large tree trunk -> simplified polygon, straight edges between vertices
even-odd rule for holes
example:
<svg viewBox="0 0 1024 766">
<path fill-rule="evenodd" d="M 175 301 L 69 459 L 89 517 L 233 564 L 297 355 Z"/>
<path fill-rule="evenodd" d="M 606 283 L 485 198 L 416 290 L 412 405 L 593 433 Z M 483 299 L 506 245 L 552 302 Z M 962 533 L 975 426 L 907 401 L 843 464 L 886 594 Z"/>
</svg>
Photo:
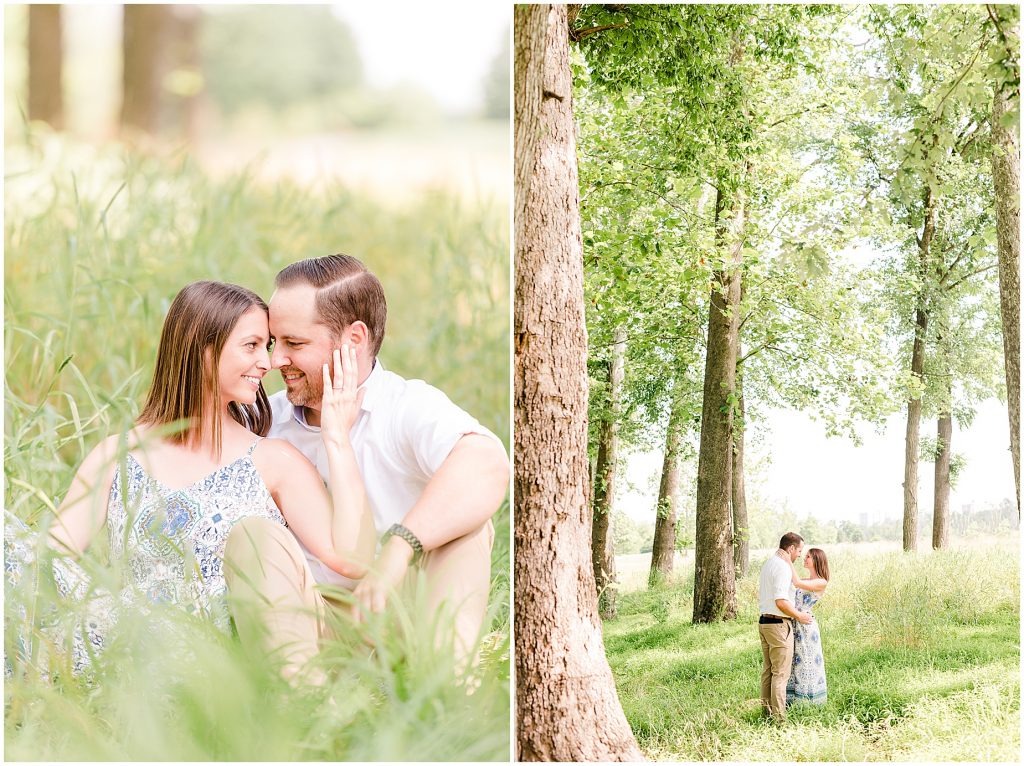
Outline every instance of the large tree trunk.
<svg viewBox="0 0 1024 766">
<path fill-rule="evenodd" d="M 737 412 L 739 416 L 740 425 L 734 428 L 734 446 L 731 476 L 732 482 L 732 490 L 731 494 L 733 517 L 734 554 L 737 573 L 739 577 L 745 577 L 749 567 L 749 526 L 745 492 L 744 458 L 746 429 L 745 416 L 745 402 L 742 390 L 742 380 L 737 370 Z"/>
<path fill-rule="evenodd" d="M 994 99 L 991 125 L 993 146 L 992 163 L 996 214 L 999 284 L 1007 394 L 1009 417 L 1011 453 L 1019 516 L 1021 507 L 1020 484 L 1020 268 L 1019 215 L 1020 211 L 1019 146 L 1015 132 L 999 124 L 1009 107 L 1006 94 L 997 90 Z M 1011 40 L 1018 40 L 1015 27 Z"/>
<path fill-rule="evenodd" d="M 28 116 L 30 120 L 42 120 L 58 130 L 63 127 L 62 68 L 62 29 L 60 5 L 50 5 L 30 4 L 28 26 Z"/>
<path fill-rule="evenodd" d="M 683 432 L 682 409 L 677 401 L 673 401 L 667 430 L 665 451 L 657 504 L 656 521 L 649 578 L 649 586 L 654 586 L 672 574 L 676 547 L 676 526 L 678 517 L 681 462 L 680 457 Z"/>
<path fill-rule="evenodd" d="M 517 4 L 514 9 L 515 29 L 515 410 L 515 631 L 517 759 L 525 761 L 630 761 L 643 759 L 621 708 L 604 651 L 592 565 L 589 555 L 590 509 L 588 504 L 587 417 L 588 393 L 578 183 L 569 62 L 567 6 Z"/>
<path fill-rule="evenodd" d="M 704 382 L 696 500 L 695 571 L 693 621 L 699 623 L 735 618 L 736 612 L 731 505 L 732 413 L 737 355 L 738 311 L 740 292 L 740 264 L 745 212 L 742 197 L 737 196 L 732 205 L 731 235 L 723 215 L 727 203 L 720 189 L 716 201 L 716 240 L 726 260 L 725 268 L 715 272 L 715 284 L 711 292 Z"/>
<path fill-rule="evenodd" d="M 619 326 L 615 328 L 611 360 L 609 367 L 608 413 L 602 424 L 597 460 L 596 478 L 593 496 L 592 557 L 596 586 L 599 597 L 599 614 L 604 619 L 615 619 L 617 612 L 617 592 L 612 525 L 612 514 L 618 469 L 618 434 L 620 426 L 622 389 L 624 380 L 624 370 L 626 343 L 625 326 Z"/>
<path fill-rule="evenodd" d="M 163 79 L 166 72 L 166 51 L 171 7 L 163 5 L 125 5 L 123 20 L 123 96 L 121 116 L 122 129 L 136 130 L 153 135 L 157 134 L 160 128 Z"/>
<path fill-rule="evenodd" d="M 947 411 L 939 415 L 937 432 L 938 442 L 938 452 L 935 463 L 934 504 L 932 546 L 934 550 L 947 547 L 948 541 L 948 528 L 950 489 L 950 476 L 952 421 L 951 413 Z"/>
<path fill-rule="evenodd" d="M 909 399 L 905 447 L 903 541 L 903 551 L 916 551 L 918 526 L 918 477 L 920 424 L 922 405 L 920 392 Z M 926 305 L 927 297 L 922 293 L 918 298 L 918 306 L 915 313 L 915 332 L 911 360 L 911 375 L 919 383 L 923 380 L 924 354 L 928 320 Z M 930 186 L 926 189 L 924 204 L 925 215 L 922 235 L 919 240 L 919 258 L 921 274 L 926 274 L 930 247 L 936 225 L 936 210 L 933 192 Z"/>
</svg>

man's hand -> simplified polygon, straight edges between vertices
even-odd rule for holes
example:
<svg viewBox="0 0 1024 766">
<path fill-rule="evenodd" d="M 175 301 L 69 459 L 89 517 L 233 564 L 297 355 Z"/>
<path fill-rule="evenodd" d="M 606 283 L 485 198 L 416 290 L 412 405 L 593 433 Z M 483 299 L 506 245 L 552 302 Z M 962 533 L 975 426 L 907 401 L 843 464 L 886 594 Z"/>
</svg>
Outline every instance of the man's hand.
<svg viewBox="0 0 1024 766">
<path fill-rule="evenodd" d="M 802 612 L 794 607 L 794 605 L 787 599 L 775 599 L 776 607 L 784 614 L 804 624 L 809 624 L 813 619 L 810 613 Z"/>
<path fill-rule="evenodd" d="M 354 590 L 355 603 L 353 616 L 356 620 L 364 621 L 369 614 L 382 612 L 386 605 L 389 594 L 399 586 L 407 571 L 414 552 L 411 546 L 401 537 L 393 536 L 388 539 L 371 569 Z"/>
</svg>

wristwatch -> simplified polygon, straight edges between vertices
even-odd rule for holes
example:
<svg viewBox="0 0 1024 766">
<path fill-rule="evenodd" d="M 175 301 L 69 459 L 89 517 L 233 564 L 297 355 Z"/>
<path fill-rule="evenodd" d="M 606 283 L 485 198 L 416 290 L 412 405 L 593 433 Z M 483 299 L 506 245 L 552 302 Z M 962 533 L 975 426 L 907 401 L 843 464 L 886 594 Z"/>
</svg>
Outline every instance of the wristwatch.
<svg viewBox="0 0 1024 766">
<path fill-rule="evenodd" d="M 386 531 L 381 540 L 382 547 L 391 536 L 398 536 L 408 543 L 414 552 L 411 562 L 413 565 L 417 565 L 422 557 L 423 553 L 423 547 L 421 542 L 412 531 L 400 524 L 395 523 Z"/>
</svg>

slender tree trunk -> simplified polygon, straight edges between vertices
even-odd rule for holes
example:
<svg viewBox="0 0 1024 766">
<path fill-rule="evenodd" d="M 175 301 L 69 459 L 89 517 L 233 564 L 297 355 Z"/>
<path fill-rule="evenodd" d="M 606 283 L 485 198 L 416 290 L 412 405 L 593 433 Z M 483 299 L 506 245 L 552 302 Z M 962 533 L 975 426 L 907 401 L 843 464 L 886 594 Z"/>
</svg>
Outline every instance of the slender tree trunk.
<svg viewBox="0 0 1024 766">
<path fill-rule="evenodd" d="M 28 24 L 28 116 L 30 120 L 42 120 L 58 130 L 63 127 L 62 68 L 62 26 L 60 5 L 50 5 L 30 4 Z"/>
<path fill-rule="evenodd" d="M 676 529 L 679 507 L 680 472 L 681 466 L 680 459 L 683 432 L 682 409 L 678 401 L 673 400 L 666 436 L 666 444 L 658 496 L 655 529 L 649 578 L 649 586 L 654 586 L 670 576 L 673 570 L 676 547 Z"/>
<path fill-rule="evenodd" d="M 607 608 L 604 599 L 608 571 L 606 567 L 607 539 L 609 535 L 609 526 L 607 482 L 614 484 L 614 467 L 610 468 L 609 464 L 614 462 L 614 455 L 610 461 L 609 454 L 615 451 L 612 419 L 606 415 L 600 424 L 595 468 L 592 482 L 591 503 L 591 557 L 599 603 L 599 614 L 603 619 L 607 619 Z M 609 362 L 605 367 L 605 381 L 610 392 L 612 364 Z"/>
<path fill-rule="evenodd" d="M 160 126 L 163 79 L 166 72 L 166 51 L 170 12 L 169 5 L 125 5 L 123 27 L 123 98 L 121 116 L 122 129 L 134 129 L 153 135 L 159 132 Z"/>
<path fill-rule="evenodd" d="M 588 396 L 578 181 L 569 63 L 567 6 L 519 4 L 514 7 L 515 33 L 515 366 L 515 626 L 517 761 L 631 761 L 643 759 L 619 702 L 604 649 L 589 551 L 590 509 L 588 504 L 587 417 Z"/>
<path fill-rule="evenodd" d="M 918 477 L 920 424 L 922 405 L 920 392 L 909 399 L 905 447 L 903 541 L 903 551 L 916 551 L 918 526 Z M 925 341 L 928 321 L 925 295 L 918 296 L 918 306 L 915 313 L 915 332 L 911 360 L 911 375 L 919 384 L 923 377 Z M 925 274 L 931 244 L 936 225 L 936 212 L 933 192 L 930 186 L 926 190 L 924 203 L 925 217 L 922 235 L 919 240 L 919 257 L 921 273 Z"/>
<path fill-rule="evenodd" d="M 903 529 L 903 551 L 915 551 L 917 547 L 918 515 L 918 471 L 920 443 L 920 424 L 922 408 L 921 394 L 909 399 L 905 445 L 904 504 Z M 924 349 L 928 318 L 924 310 L 918 308 L 915 318 L 915 334 L 911 362 L 911 373 L 917 380 L 921 380 L 923 369 Z"/>
<path fill-rule="evenodd" d="M 615 569 L 613 523 L 612 515 L 619 463 L 618 448 L 618 434 L 620 426 L 622 389 L 623 385 L 626 344 L 626 333 L 625 326 L 615 327 L 611 361 L 609 365 L 609 399 L 608 416 L 602 424 L 601 435 L 597 459 L 598 463 L 593 498 L 592 555 L 596 586 L 599 596 L 599 614 L 605 620 L 615 619 L 617 613 L 617 586 Z"/>
<path fill-rule="evenodd" d="M 744 458 L 746 429 L 745 416 L 745 402 L 742 390 L 742 380 L 737 370 L 737 411 L 740 423 L 734 430 L 735 447 L 734 445 L 731 477 L 732 481 L 732 491 L 731 495 L 733 515 L 734 554 L 737 573 L 739 577 L 745 577 L 749 567 L 749 526 L 745 492 Z"/>
<path fill-rule="evenodd" d="M 935 487 L 932 545 L 933 549 L 939 549 L 947 547 L 948 541 L 948 526 L 950 491 L 950 476 L 952 421 L 951 413 L 947 411 L 939 415 L 937 432 L 938 442 L 938 452 L 935 464 Z"/>
<path fill-rule="evenodd" d="M 1010 444 L 1019 517 L 1021 508 L 1020 481 L 1020 260 L 1020 222 L 1019 144 L 1015 132 L 999 124 L 1009 107 L 1007 95 L 997 89 L 994 99 L 991 127 L 993 145 L 992 168 L 995 197 L 999 284 L 1010 435 Z M 1019 40 L 1014 27 L 1011 40 Z"/>
<path fill-rule="evenodd" d="M 698 623 L 734 618 L 736 614 L 735 579 L 731 509 L 732 415 L 737 355 L 738 310 L 740 291 L 739 269 L 745 213 L 742 197 L 738 196 L 732 205 L 731 233 L 723 215 L 727 203 L 720 189 L 716 201 L 716 237 L 719 248 L 726 254 L 726 267 L 714 274 L 715 285 L 711 292 L 698 464 L 693 622 Z"/>
</svg>

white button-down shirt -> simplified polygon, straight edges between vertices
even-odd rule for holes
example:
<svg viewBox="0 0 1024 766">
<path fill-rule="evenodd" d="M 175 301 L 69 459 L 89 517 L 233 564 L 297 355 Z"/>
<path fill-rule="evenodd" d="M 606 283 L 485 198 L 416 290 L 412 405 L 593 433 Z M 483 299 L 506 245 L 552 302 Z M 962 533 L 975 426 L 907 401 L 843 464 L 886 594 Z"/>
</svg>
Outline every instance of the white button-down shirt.
<svg viewBox="0 0 1024 766">
<path fill-rule="evenodd" d="M 795 607 L 795 589 L 792 583 L 792 568 L 775 552 L 766 562 L 762 568 L 759 581 L 759 603 L 760 613 L 788 617 L 776 605 L 776 599 L 786 599 Z"/>
<path fill-rule="evenodd" d="M 378 360 L 362 387 L 366 390 L 359 414 L 350 432 L 350 438 L 364 483 L 378 535 L 383 534 L 393 523 L 400 523 L 419 498 L 427 484 L 462 436 L 470 433 L 483 434 L 501 443 L 495 435 L 454 403 L 440 390 L 420 380 L 407 380 L 389 371 Z M 270 397 L 274 422 L 268 435 L 288 441 L 310 460 L 326 483 L 328 477 L 328 464 L 319 428 L 305 423 L 304 407 L 291 405 L 284 390 Z M 355 582 L 331 570 L 302 546 L 317 583 L 339 584 L 352 589 Z"/>
</svg>

